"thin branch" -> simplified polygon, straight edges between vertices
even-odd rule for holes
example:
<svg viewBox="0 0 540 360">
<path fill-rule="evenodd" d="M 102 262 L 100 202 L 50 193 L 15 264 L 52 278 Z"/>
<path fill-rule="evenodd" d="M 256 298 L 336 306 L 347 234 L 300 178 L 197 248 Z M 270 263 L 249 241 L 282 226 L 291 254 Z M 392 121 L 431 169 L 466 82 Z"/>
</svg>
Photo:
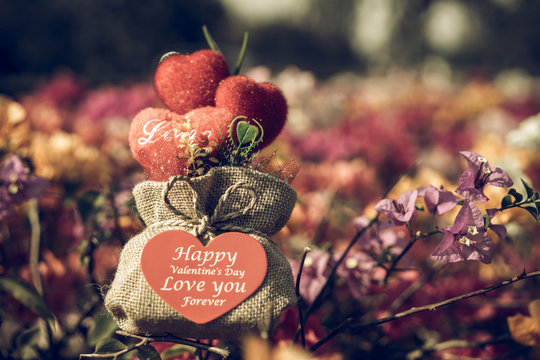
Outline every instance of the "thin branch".
<svg viewBox="0 0 540 360">
<path fill-rule="evenodd" d="M 432 353 L 449 349 L 462 348 L 484 348 L 489 345 L 497 344 L 507 342 L 513 342 L 512 336 L 506 335 L 500 337 L 494 338 L 484 341 L 478 341 L 455 339 L 450 340 L 434 344 L 430 346 L 423 347 L 422 349 L 417 349 L 407 354 L 407 359 L 420 359 L 427 355 Z"/>
<path fill-rule="evenodd" d="M 336 275 L 337 269 L 341 264 L 349 253 L 352 248 L 365 232 L 375 224 L 377 223 L 380 213 L 378 213 L 367 225 L 358 231 L 350 242 L 345 250 L 337 261 L 333 266 L 328 276 L 327 280 L 311 304 L 307 311 L 305 316 L 306 318 L 313 313 L 321 299 L 323 294 L 330 284 L 331 280 Z"/>
<path fill-rule="evenodd" d="M 129 352 L 145 346 L 153 342 L 170 342 L 193 347 L 199 350 L 204 350 L 219 355 L 222 359 L 226 359 L 230 354 L 229 350 L 214 346 L 213 346 L 199 342 L 181 338 L 169 336 L 157 337 L 149 337 L 132 334 L 124 331 L 117 331 L 116 333 L 122 336 L 134 338 L 140 340 L 138 343 L 117 352 L 104 354 L 81 354 L 78 359 L 89 358 L 116 358 Z"/>
<path fill-rule="evenodd" d="M 501 282 L 483 289 L 471 292 L 455 297 L 438 302 L 419 307 L 414 307 L 410 309 L 391 316 L 367 323 L 362 323 L 354 324 L 355 318 L 348 318 L 335 328 L 322 339 L 311 347 L 310 350 L 314 351 L 345 329 L 356 330 L 378 325 L 403 318 L 422 312 L 435 310 L 453 303 L 476 296 L 485 294 L 494 290 L 528 278 L 539 277 L 540 275 L 540 271 L 528 273 L 524 272 L 513 278 Z"/>
<path fill-rule="evenodd" d="M 352 248 L 365 232 L 378 222 L 379 217 L 381 213 L 377 213 L 377 215 L 365 226 L 362 229 L 358 230 L 339 259 L 334 265 L 331 270 L 323 286 L 320 290 L 308 309 L 304 318 L 304 322 L 315 311 L 327 288 L 328 288 L 336 273 L 338 268 Z M 414 164 L 406 173 L 398 176 L 393 180 L 391 184 L 386 190 L 382 196 L 384 199 L 390 192 L 405 175 L 412 173 L 419 164 Z M 300 329 L 298 328 L 293 341 L 296 342 L 299 335 Z"/>
<path fill-rule="evenodd" d="M 396 266 L 403 257 L 412 247 L 417 240 L 428 237 L 435 234 L 440 233 L 440 230 L 436 230 L 428 233 L 422 233 L 418 232 L 417 234 L 412 234 L 412 226 L 407 222 L 407 228 L 409 232 L 411 240 L 409 242 L 399 254 L 395 257 L 391 263 L 389 268 L 387 268 L 385 276 L 383 280 L 383 284 L 386 285 L 390 276 L 392 272 L 396 270 Z"/>
<path fill-rule="evenodd" d="M 406 222 L 406 226 L 410 236 L 410 240 L 400 253 L 394 258 L 390 265 L 390 266 L 386 272 L 385 276 L 383 280 L 383 285 L 386 285 L 391 274 L 395 269 L 397 265 L 399 262 L 403 257 L 412 247 L 418 238 L 417 236 L 413 234 L 412 229 L 412 224 Z"/>
<path fill-rule="evenodd" d="M 400 308 L 410 297 L 424 285 L 432 279 L 446 263 L 436 263 L 433 268 L 428 271 L 421 277 L 414 282 L 406 289 L 392 302 L 387 311 L 389 314 L 394 314 L 396 310 Z"/>
<path fill-rule="evenodd" d="M 300 295 L 300 286 L 301 276 L 303 269 L 305 261 L 307 254 L 312 250 L 308 247 L 305 247 L 300 264 L 298 273 L 297 275 L 295 291 L 297 298 L 298 309 L 300 325 L 301 344 L 304 349 L 306 345 L 305 340 L 305 336 L 304 321 L 302 308 L 303 304 L 302 299 Z"/>
<path fill-rule="evenodd" d="M 331 281 L 335 275 L 339 266 L 344 260 L 346 256 L 352 248 L 365 232 L 372 226 L 377 223 L 380 212 L 367 225 L 358 231 L 350 242 L 348 246 L 334 265 L 331 270 L 323 286 L 307 310 L 303 319 L 304 323 L 310 315 L 314 312 L 323 295 L 328 287 Z M 296 333 L 293 341 L 295 342 L 298 338 L 300 331 L 300 327 Z"/>
</svg>

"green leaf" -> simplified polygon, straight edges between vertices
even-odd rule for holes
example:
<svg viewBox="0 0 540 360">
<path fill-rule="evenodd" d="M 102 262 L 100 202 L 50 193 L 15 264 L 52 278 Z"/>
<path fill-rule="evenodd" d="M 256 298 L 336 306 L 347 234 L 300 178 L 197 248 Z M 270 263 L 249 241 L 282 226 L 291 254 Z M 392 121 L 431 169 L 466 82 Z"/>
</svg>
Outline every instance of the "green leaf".
<svg viewBox="0 0 540 360">
<path fill-rule="evenodd" d="M 16 336 L 16 340 L 17 348 L 19 349 L 36 344 L 39 339 L 41 332 L 40 328 L 39 327 L 35 327 L 33 328 L 27 329 L 18 334 L 17 338 Z"/>
<path fill-rule="evenodd" d="M 490 224 L 490 221 L 489 216 L 486 212 L 486 214 L 483 214 L 484 225 L 484 229 L 488 229 L 488 228 Z"/>
<path fill-rule="evenodd" d="M 236 130 L 239 146 L 243 146 L 243 145 L 252 143 L 252 142 L 256 141 L 257 137 L 259 133 L 259 129 L 255 126 L 246 121 L 238 121 Z"/>
<path fill-rule="evenodd" d="M 117 324 L 115 320 L 107 313 L 103 313 L 98 315 L 94 319 L 94 323 L 90 330 L 88 334 L 88 343 L 90 346 L 94 346 L 98 344 L 103 339 L 111 337 L 117 329 Z"/>
<path fill-rule="evenodd" d="M 424 211 L 425 210 L 423 205 L 419 203 L 415 203 L 415 209 L 420 211 Z"/>
<path fill-rule="evenodd" d="M 180 344 L 176 344 L 168 348 L 161 353 L 161 357 L 163 360 L 167 360 L 169 358 L 173 357 L 178 356 L 185 353 L 193 353 L 193 347 L 191 347 L 184 345 Z"/>
<path fill-rule="evenodd" d="M 85 192 L 77 198 L 77 206 L 83 222 L 85 222 L 91 215 L 96 213 L 103 208 L 105 201 L 105 195 L 98 191 L 90 190 Z"/>
<path fill-rule="evenodd" d="M 526 180 L 521 179 L 521 181 L 526 191 L 527 195 L 527 199 L 529 199 L 533 197 L 534 195 L 534 190 L 530 184 L 525 181 Z"/>
<path fill-rule="evenodd" d="M 211 35 L 206 25 L 202 25 L 204 26 L 202 27 L 205 38 L 210 48 L 213 50 L 221 53 L 221 51 L 219 47 L 216 42 Z"/>
<path fill-rule="evenodd" d="M 512 196 L 510 195 L 505 195 L 501 201 L 501 208 L 506 208 L 512 204 L 513 204 Z"/>
<path fill-rule="evenodd" d="M 95 349 L 95 353 L 101 354 L 114 353 L 124 350 L 128 348 L 125 344 L 118 340 L 113 338 L 107 338 L 99 341 L 96 345 Z"/>
<path fill-rule="evenodd" d="M 160 355 L 156 349 L 151 345 L 146 345 L 142 347 L 137 349 L 137 357 L 141 360 L 162 360 L 161 356 Z"/>
<path fill-rule="evenodd" d="M 237 75 L 240 73 L 242 66 L 244 62 L 246 50 L 247 50 L 248 36 L 248 32 L 244 32 L 243 40 L 241 48 L 235 68 L 233 75 Z"/>
<path fill-rule="evenodd" d="M 38 343 L 45 335 L 41 327 L 38 326 L 30 329 L 25 329 L 17 334 L 15 341 L 16 349 L 20 359 L 36 359 L 43 358 L 39 352 Z M 0 358 L 2 358 L 2 354 L 0 352 Z"/>
<path fill-rule="evenodd" d="M 31 286 L 25 282 L 16 278 L 15 277 L 0 277 L 0 290 L 3 291 L 12 296 L 38 315 L 49 322 L 50 326 L 55 323 L 55 317 L 39 293 Z"/>
<path fill-rule="evenodd" d="M 523 196 L 518 192 L 517 191 L 516 189 L 512 188 L 508 191 L 508 194 L 515 198 L 515 202 L 519 202 L 523 200 Z"/>
</svg>

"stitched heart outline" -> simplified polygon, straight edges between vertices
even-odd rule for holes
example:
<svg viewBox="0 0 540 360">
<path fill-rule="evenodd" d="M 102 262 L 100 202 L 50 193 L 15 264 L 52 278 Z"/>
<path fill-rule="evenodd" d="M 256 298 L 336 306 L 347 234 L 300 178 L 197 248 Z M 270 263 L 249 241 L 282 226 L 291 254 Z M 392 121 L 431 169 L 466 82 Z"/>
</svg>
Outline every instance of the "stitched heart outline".
<svg viewBox="0 0 540 360">
<path fill-rule="evenodd" d="M 252 236 L 237 232 L 230 232 L 219 235 L 213 239 L 205 246 L 193 234 L 180 230 L 169 230 L 160 233 L 151 238 L 144 247 L 141 256 L 141 270 L 148 284 L 157 295 L 183 317 L 198 324 L 205 324 L 225 314 L 240 304 L 255 292 L 265 279 L 268 265 L 266 252 L 260 242 Z"/>
</svg>

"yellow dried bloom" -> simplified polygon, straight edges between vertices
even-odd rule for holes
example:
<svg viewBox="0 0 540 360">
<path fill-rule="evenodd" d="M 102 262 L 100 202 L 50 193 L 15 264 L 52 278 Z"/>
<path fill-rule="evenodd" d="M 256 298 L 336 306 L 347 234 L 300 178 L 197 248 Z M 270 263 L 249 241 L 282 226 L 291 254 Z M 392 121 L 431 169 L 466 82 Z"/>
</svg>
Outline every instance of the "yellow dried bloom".
<svg viewBox="0 0 540 360">
<path fill-rule="evenodd" d="M 534 300 L 529 305 L 529 311 L 531 316 L 527 316 L 519 314 L 507 318 L 508 323 L 511 334 L 515 341 L 523 345 L 530 346 L 540 346 L 540 300 Z"/>
</svg>

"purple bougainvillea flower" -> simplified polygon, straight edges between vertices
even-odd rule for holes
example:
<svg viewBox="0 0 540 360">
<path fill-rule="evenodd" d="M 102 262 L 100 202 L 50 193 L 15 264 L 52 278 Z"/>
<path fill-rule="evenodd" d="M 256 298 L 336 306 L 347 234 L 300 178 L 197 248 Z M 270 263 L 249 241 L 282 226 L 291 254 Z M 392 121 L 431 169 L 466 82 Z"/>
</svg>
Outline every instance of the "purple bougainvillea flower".
<svg viewBox="0 0 540 360">
<path fill-rule="evenodd" d="M 387 251 L 393 254 L 399 254 L 409 241 L 409 236 L 408 232 L 401 228 L 395 226 L 389 221 L 380 221 L 375 224 L 366 230 L 360 238 L 357 243 L 358 248 L 367 253 L 380 256 Z M 368 226 L 370 219 L 363 215 L 354 219 L 353 223 L 358 232 Z"/>
<path fill-rule="evenodd" d="M 355 251 L 348 254 L 338 268 L 336 272 L 339 278 L 344 280 L 353 298 L 360 300 L 368 291 L 371 284 L 371 275 L 374 268 L 377 264 L 369 255 L 363 252 Z M 334 257 L 336 261 L 342 256 L 342 253 L 336 253 Z"/>
<path fill-rule="evenodd" d="M 467 199 L 479 202 L 485 202 L 489 200 L 487 196 L 484 195 L 483 190 L 486 185 L 501 187 L 509 187 L 513 185 L 513 182 L 505 171 L 499 168 L 491 168 L 486 158 L 474 152 L 463 151 L 459 153 L 468 161 L 468 167 L 461 176 L 459 180 L 459 184 L 456 192 Z"/>
<path fill-rule="evenodd" d="M 49 184 L 47 180 L 37 176 L 29 175 L 29 170 L 25 168 L 21 160 L 15 155 L 10 155 L 4 162 L 0 168 L 0 220 L 9 217 L 15 213 L 14 206 L 20 204 L 29 199 L 39 197 L 44 193 Z"/>
<path fill-rule="evenodd" d="M 402 225 L 414 219 L 416 212 L 415 204 L 418 194 L 418 190 L 410 190 L 401 194 L 398 198 L 398 200 L 390 199 L 382 199 L 374 206 L 375 210 L 389 217 L 395 225 Z"/>
<path fill-rule="evenodd" d="M 327 279 L 327 266 L 330 259 L 330 254 L 321 250 L 314 250 L 307 254 L 301 276 L 300 286 L 299 290 L 302 297 L 307 303 L 311 303 L 315 298 L 324 285 Z M 296 280 L 299 269 L 299 261 L 290 261 L 293 274 Z"/>
<path fill-rule="evenodd" d="M 490 263 L 494 248 L 493 242 L 486 232 L 484 223 L 484 219 L 480 210 L 473 202 L 466 199 L 456 218 L 454 223 L 451 227 L 440 230 L 445 234 L 443 239 L 430 257 L 434 260 L 444 262 L 456 262 L 468 260 L 479 260 L 485 263 Z"/>
<path fill-rule="evenodd" d="M 461 199 L 453 194 L 452 192 L 441 189 L 438 189 L 432 185 L 430 185 L 426 188 L 422 188 L 418 189 L 419 193 L 419 196 L 424 196 L 424 200 L 427 208 L 429 212 L 434 214 L 441 215 L 453 209 L 457 203 Z"/>
</svg>

